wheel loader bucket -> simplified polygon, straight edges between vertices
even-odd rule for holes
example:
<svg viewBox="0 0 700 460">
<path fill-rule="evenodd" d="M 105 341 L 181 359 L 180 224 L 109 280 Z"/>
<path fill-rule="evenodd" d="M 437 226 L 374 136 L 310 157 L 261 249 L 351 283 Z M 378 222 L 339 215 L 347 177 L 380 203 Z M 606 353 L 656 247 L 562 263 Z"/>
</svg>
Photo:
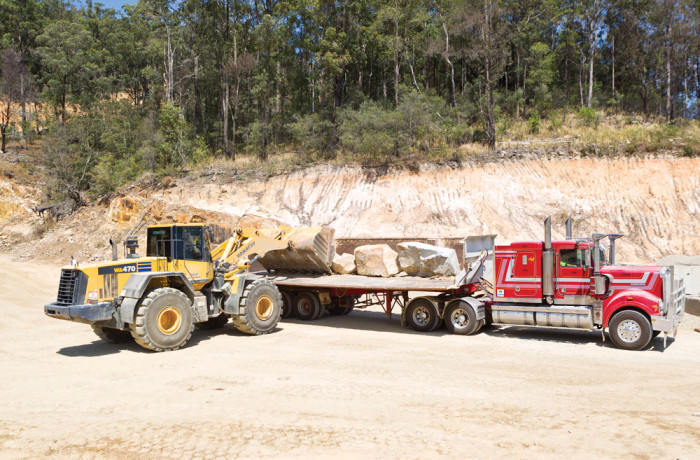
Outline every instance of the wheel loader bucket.
<svg viewBox="0 0 700 460">
<path fill-rule="evenodd" d="M 288 241 L 288 247 L 284 249 L 270 250 L 258 259 L 266 270 L 272 271 L 331 273 L 332 260 L 335 252 L 333 242 L 334 230 L 326 227 L 293 228 L 283 227 L 280 241 Z M 280 229 L 275 229 L 270 232 L 279 232 Z M 266 229 L 259 232 L 266 233 Z"/>
</svg>

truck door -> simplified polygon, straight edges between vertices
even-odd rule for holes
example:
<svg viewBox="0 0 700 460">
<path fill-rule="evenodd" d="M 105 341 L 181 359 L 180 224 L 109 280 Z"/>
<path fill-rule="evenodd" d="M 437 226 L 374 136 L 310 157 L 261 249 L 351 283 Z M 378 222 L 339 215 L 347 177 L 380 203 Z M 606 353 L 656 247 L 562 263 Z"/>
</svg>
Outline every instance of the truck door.
<svg viewBox="0 0 700 460">
<path fill-rule="evenodd" d="M 541 287 L 537 278 L 538 274 L 537 271 L 538 265 L 535 251 L 518 251 L 513 262 L 513 279 L 518 281 L 514 295 L 515 297 L 534 298 L 541 298 Z"/>
<path fill-rule="evenodd" d="M 590 288 L 590 268 L 586 258 L 589 252 L 584 248 L 577 247 L 569 249 L 561 248 L 556 254 L 556 286 L 555 299 L 561 299 L 568 303 L 575 304 L 586 301 L 579 296 L 588 296 Z"/>
</svg>

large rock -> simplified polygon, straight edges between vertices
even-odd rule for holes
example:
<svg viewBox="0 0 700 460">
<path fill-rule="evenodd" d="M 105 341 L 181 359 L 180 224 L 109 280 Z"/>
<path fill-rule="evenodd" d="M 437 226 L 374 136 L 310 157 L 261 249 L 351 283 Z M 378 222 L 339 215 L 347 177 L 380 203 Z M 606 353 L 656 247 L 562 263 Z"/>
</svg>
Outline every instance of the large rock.
<svg viewBox="0 0 700 460">
<path fill-rule="evenodd" d="M 357 247 L 354 251 L 355 261 L 358 275 L 389 277 L 398 274 L 399 270 L 397 263 L 397 252 L 393 251 L 387 244 L 379 244 L 375 245 L 366 245 Z"/>
<path fill-rule="evenodd" d="M 345 253 L 341 255 L 335 254 L 333 258 L 332 264 L 332 268 L 333 272 L 340 274 L 350 274 L 354 273 L 356 268 L 355 263 L 355 259 L 354 255 Z"/>
<path fill-rule="evenodd" d="M 459 271 L 459 263 L 455 250 L 431 245 L 418 242 L 406 242 L 397 244 L 398 252 L 398 261 L 400 269 L 404 271 L 409 275 L 426 277 L 435 276 L 455 276 Z"/>
</svg>

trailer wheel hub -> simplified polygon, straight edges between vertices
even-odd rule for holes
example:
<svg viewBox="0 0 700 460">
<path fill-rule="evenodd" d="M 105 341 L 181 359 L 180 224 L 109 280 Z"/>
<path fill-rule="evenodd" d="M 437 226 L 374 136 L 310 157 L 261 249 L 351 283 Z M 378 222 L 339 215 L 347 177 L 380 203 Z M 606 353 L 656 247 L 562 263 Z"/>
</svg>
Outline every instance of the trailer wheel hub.
<svg viewBox="0 0 700 460">
<path fill-rule="evenodd" d="M 426 307 L 420 306 L 414 310 L 413 315 L 414 322 L 422 326 L 428 323 L 430 317 L 430 313 Z"/>
<path fill-rule="evenodd" d="M 158 313 L 157 320 L 157 327 L 160 332 L 166 335 L 171 335 L 178 331 L 182 322 L 182 316 L 179 310 L 172 306 L 167 306 Z"/>
<path fill-rule="evenodd" d="M 641 337 L 642 333 L 641 327 L 637 322 L 633 320 L 628 319 L 623 321 L 619 324 L 617 329 L 618 335 L 624 342 L 631 343 L 637 341 Z"/>
<path fill-rule="evenodd" d="M 270 318 L 272 314 L 273 310 L 273 303 L 272 299 L 268 296 L 261 296 L 256 303 L 256 314 L 259 319 L 264 321 Z"/>
</svg>

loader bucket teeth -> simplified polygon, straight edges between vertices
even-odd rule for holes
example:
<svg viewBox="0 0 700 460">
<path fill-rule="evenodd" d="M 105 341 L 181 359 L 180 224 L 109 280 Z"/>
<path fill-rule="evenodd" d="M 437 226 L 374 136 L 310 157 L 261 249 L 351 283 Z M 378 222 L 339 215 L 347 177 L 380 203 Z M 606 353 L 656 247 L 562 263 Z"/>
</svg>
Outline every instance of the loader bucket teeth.
<svg viewBox="0 0 700 460">
<path fill-rule="evenodd" d="M 331 273 L 331 266 L 334 253 L 333 242 L 334 230 L 326 227 L 315 227 L 311 228 L 284 228 L 280 239 L 288 242 L 288 248 L 269 251 L 259 259 L 260 263 L 269 271 L 309 272 L 326 273 Z"/>
</svg>

